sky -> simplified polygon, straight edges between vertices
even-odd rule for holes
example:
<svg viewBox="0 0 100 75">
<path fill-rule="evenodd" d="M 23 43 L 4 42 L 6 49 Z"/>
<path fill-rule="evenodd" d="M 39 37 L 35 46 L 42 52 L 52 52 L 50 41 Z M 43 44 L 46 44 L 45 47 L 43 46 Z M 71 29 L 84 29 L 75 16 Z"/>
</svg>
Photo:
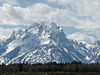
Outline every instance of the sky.
<svg viewBox="0 0 100 75">
<path fill-rule="evenodd" d="M 0 0 L 0 39 L 2 39 L 8 36 L 12 31 L 16 27 L 26 27 L 30 25 L 34 22 L 40 22 L 44 21 L 49 24 L 49 23 L 54 22 L 63 29 L 65 33 L 67 38 L 79 41 L 83 41 L 85 42 L 92 43 L 97 40 L 100 40 L 100 0 Z M 3 32 L 6 31 L 6 33 Z"/>
</svg>

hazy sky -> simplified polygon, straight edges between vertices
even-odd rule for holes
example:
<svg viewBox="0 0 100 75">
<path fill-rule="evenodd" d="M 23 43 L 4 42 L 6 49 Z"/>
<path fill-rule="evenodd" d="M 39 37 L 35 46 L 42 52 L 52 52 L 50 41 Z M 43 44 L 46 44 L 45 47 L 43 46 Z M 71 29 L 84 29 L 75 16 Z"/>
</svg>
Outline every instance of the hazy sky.
<svg viewBox="0 0 100 75">
<path fill-rule="evenodd" d="M 55 23 L 63 28 L 68 38 L 72 38 L 72 39 L 81 41 L 92 42 L 97 39 L 100 39 L 100 0 L 0 0 L 0 27 L 0 33 L 4 34 L 3 33 L 3 29 L 4 31 L 5 29 L 5 24 L 6 26 L 6 30 L 11 31 L 11 29 L 9 27 L 10 24 L 10 27 L 15 25 L 30 25 L 34 22 L 39 22 L 44 21 L 48 23 L 52 22 L 56 22 Z"/>
</svg>

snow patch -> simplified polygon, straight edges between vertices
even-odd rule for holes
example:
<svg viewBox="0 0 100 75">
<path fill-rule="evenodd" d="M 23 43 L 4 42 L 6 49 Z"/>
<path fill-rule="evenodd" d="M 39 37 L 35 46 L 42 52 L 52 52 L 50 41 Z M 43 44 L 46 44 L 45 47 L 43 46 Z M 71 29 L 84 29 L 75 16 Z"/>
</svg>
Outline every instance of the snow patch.
<svg viewBox="0 0 100 75">
<path fill-rule="evenodd" d="M 85 59 L 87 60 L 91 60 L 90 59 L 87 55 Z"/>
</svg>

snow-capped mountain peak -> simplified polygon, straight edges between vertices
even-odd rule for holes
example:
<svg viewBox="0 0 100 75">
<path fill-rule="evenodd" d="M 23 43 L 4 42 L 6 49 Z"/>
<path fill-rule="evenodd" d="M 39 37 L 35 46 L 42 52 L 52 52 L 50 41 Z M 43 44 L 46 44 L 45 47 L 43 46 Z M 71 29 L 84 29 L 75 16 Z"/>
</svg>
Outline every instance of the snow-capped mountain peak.
<svg viewBox="0 0 100 75">
<path fill-rule="evenodd" d="M 14 31 L 13 32 L 9 38 L 1 44 L 0 45 L 0 51 L 1 49 L 0 58 L 0 63 L 10 64 L 11 63 L 23 63 L 27 62 L 31 64 L 32 63 L 37 63 L 54 62 L 52 61 L 60 62 L 64 62 L 81 61 L 87 63 L 93 61 L 94 56 L 97 56 L 94 54 L 95 55 L 90 55 L 94 53 L 92 53 L 94 48 L 91 47 L 87 48 L 85 44 L 75 41 L 67 39 L 62 29 L 54 23 L 53 22 L 50 24 L 49 25 L 43 22 L 44 23 L 35 23 L 29 27 L 30 28 L 24 30 L 19 28 Z M 91 50 L 92 52 L 90 52 Z M 96 59 L 98 58 L 94 58 Z"/>
</svg>

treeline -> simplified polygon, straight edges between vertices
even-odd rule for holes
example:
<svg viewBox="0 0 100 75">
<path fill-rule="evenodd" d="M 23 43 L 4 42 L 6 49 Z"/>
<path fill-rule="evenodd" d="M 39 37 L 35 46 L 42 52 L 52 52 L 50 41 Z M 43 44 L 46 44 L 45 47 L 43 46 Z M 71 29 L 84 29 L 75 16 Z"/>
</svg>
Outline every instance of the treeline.
<svg viewBox="0 0 100 75">
<path fill-rule="evenodd" d="M 41 64 L 43 63 L 31 64 L 26 63 L 12 64 L 6 65 L 4 64 L 0 65 L 0 72 L 100 72 L 100 64 L 99 63 L 93 64 L 84 64 L 80 62 L 65 63 L 60 63 L 52 62 L 48 62 L 50 63 Z"/>
</svg>

